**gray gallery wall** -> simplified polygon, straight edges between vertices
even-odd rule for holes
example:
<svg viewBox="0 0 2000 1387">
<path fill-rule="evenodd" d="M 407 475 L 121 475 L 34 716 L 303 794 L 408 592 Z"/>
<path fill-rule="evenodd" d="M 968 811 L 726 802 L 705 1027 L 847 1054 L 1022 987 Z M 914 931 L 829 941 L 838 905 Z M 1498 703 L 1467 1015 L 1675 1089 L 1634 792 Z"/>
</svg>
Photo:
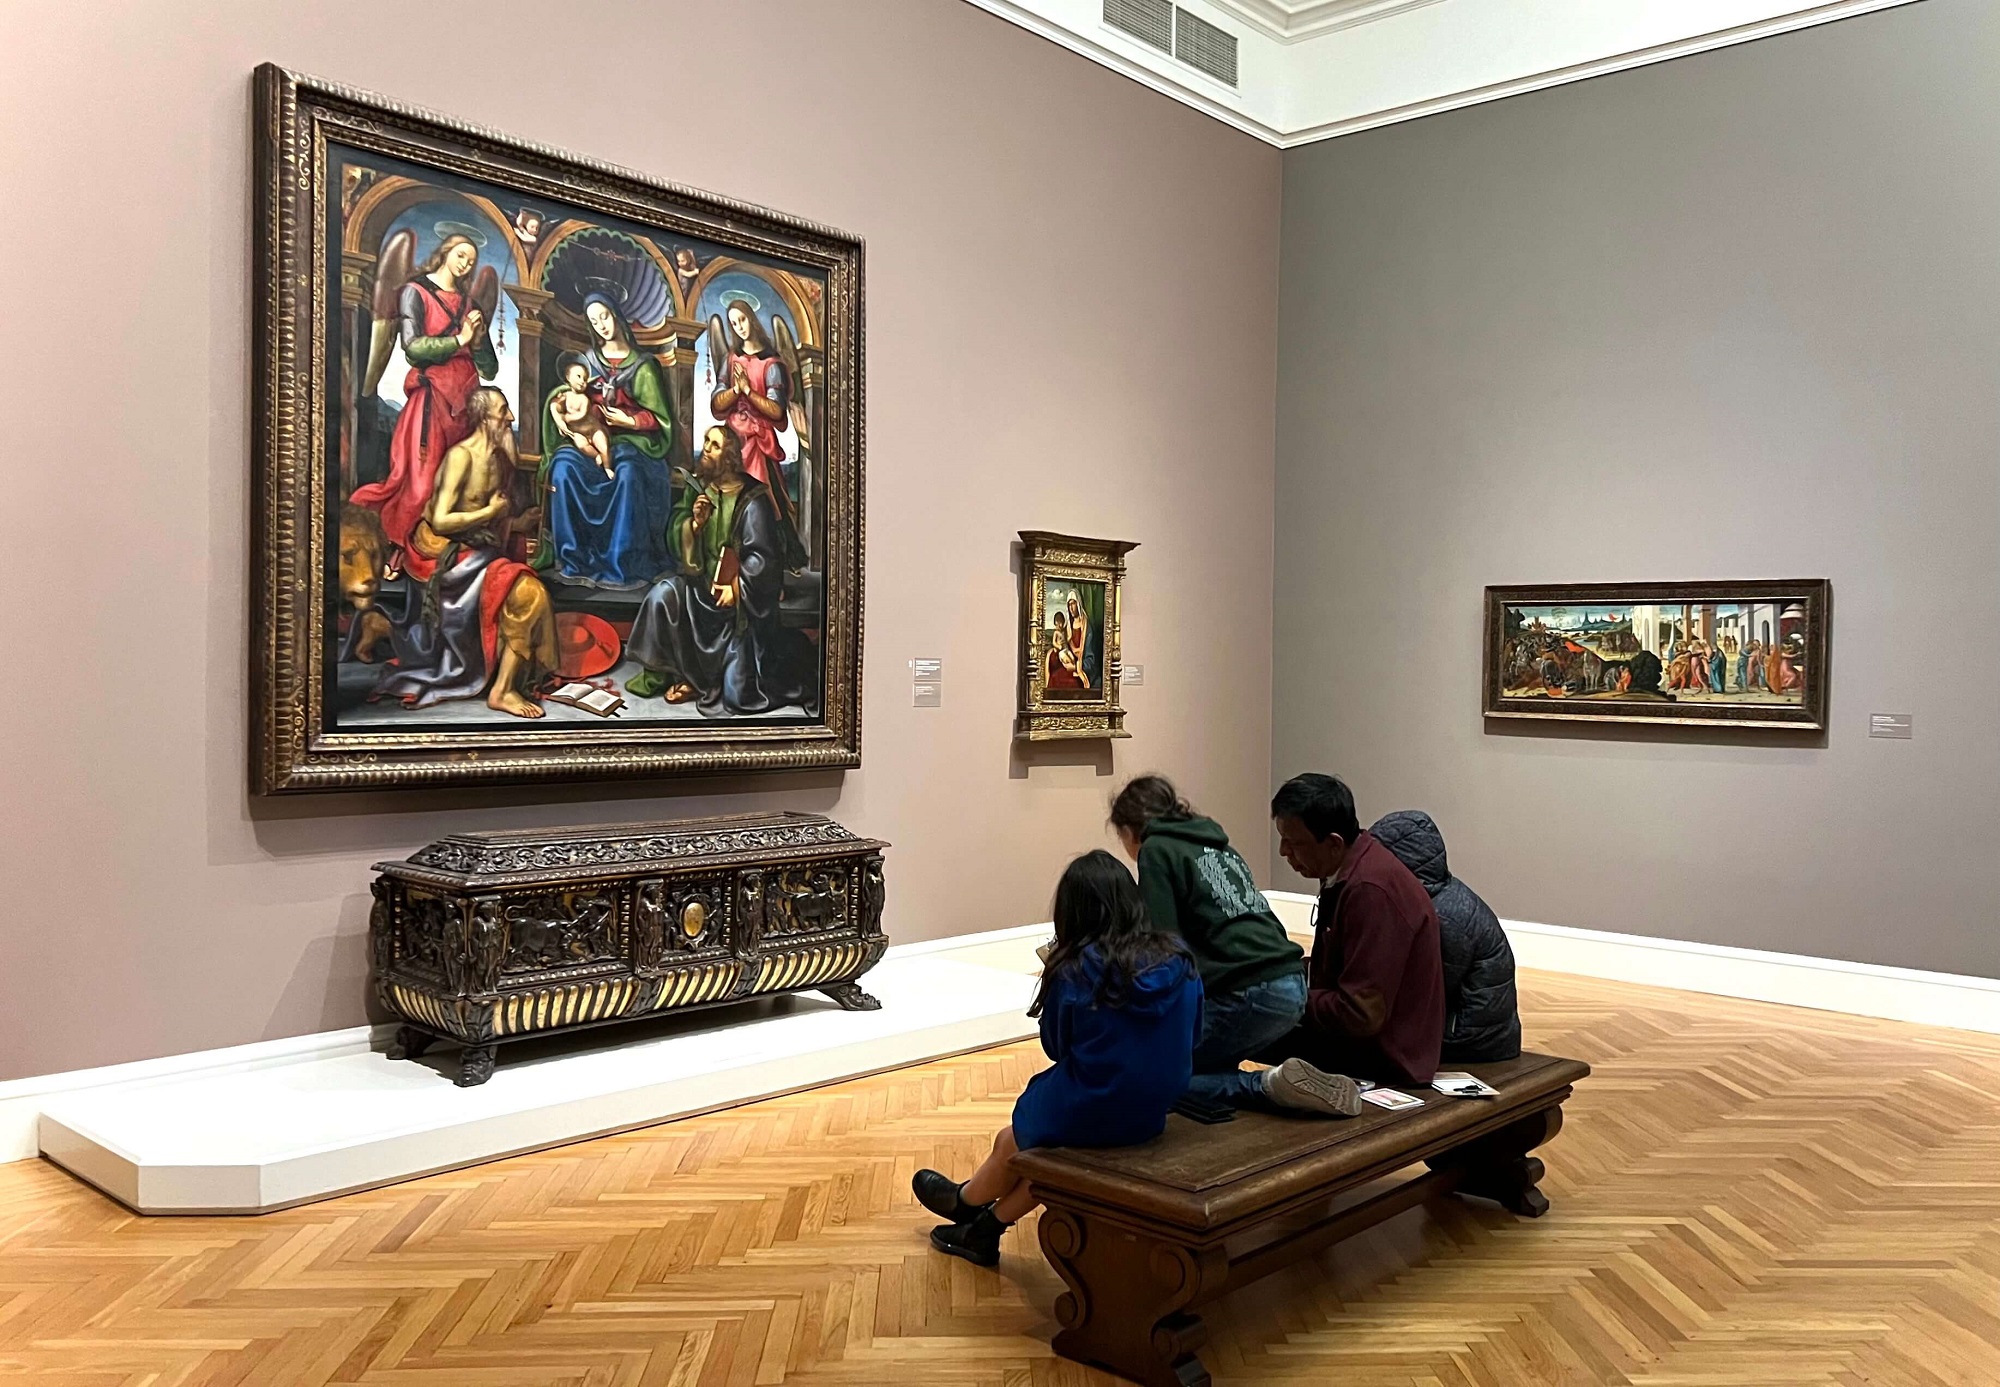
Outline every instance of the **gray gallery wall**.
<svg viewBox="0 0 2000 1387">
<path fill-rule="evenodd" d="M 1981 0 L 1927 2 L 1286 153 L 1282 221 L 1273 776 L 1310 766 L 1348 775 L 1365 814 L 1420 805 L 1438 814 L 1459 870 L 1508 918 L 2000 976 L 1994 881 L 2000 800 L 2000 6 Z M 1481 590 L 1488 583 L 1826 577 L 1834 583 L 1831 730 L 1825 739 L 1482 727 L 1479 690 Z M 1872 711 L 1914 713 L 1914 741 L 1870 740 L 1866 720 Z"/>
<path fill-rule="evenodd" d="M 612 821 L 782 806 L 832 813 L 856 831 L 890 840 L 888 932 L 903 941 L 1041 921 L 1065 858 L 1100 844 L 1114 773 L 1167 765 L 1240 836 L 1261 829 L 1269 752 L 1269 590 L 1279 153 L 960 0 L 604 0 L 588 9 L 586 38 L 559 51 L 549 28 L 567 12 L 522 0 L 451 13 L 382 0 L 74 0 L 0 7 L 1 379 L 56 390 L 62 409 L 17 406 L 7 427 L 0 506 L 11 595 L 0 607 L 14 708 L 0 728 L 5 833 L 0 833 L 0 1079 L 358 1024 L 364 1017 L 368 868 L 453 830 Z M 858 773 L 470 793 L 372 794 L 258 803 L 245 793 L 252 69 L 265 59 L 862 234 L 867 238 L 868 456 L 864 766 Z M 1011 545 L 1023 527 L 1134 539 L 1126 649 L 1152 676 L 1128 696 L 1132 742 L 1021 755 L 1010 740 L 1018 663 Z M 911 707 L 909 659 L 946 659 L 944 707 Z M 1240 582 L 1213 581 L 1214 556 L 1233 556 Z"/>
</svg>

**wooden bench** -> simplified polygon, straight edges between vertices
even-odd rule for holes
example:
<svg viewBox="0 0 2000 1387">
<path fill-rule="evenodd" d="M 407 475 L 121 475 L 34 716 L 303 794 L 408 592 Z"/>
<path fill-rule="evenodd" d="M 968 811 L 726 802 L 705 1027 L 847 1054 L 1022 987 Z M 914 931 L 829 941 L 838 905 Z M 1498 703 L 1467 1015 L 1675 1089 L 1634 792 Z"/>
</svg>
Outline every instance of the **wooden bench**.
<svg viewBox="0 0 2000 1387">
<path fill-rule="evenodd" d="M 1573 1060 L 1526 1053 L 1514 1061 L 1464 1067 L 1501 1091 L 1496 1099 L 1455 1098 L 1422 1088 L 1423 1107 L 1395 1114 L 1370 1105 L 1355 1119 L 1307 1118 L 1244 1112 L 1228 1123 L 1205 1127 L 1174 1114 L 1163 1136 L 1143 1146 L 1106 1150 L 1039 1148 L 1018 1154 L 1013 1164 L 1045 1206 L 1039 1224 L 1042 1252 L 1070 1288 L 1056 1302 L 1056 1352 L 1153 1387 L 1197 1387 L 1211 1380 L 1196 1354 L 1206 1335 L 1195 1308 L 1438 1195 L 1453 1193 L 1489 1198 L 1520 1216 L 1539 1217 L 1550 1206 L 1538 1189 L 1544 1164 L 1528 1154 L 1558 1133 L 1563 1102 L 1590 1068 Z M 1391 1178 L 1422 1162 L 1423 1172 Z"/>
</svg>

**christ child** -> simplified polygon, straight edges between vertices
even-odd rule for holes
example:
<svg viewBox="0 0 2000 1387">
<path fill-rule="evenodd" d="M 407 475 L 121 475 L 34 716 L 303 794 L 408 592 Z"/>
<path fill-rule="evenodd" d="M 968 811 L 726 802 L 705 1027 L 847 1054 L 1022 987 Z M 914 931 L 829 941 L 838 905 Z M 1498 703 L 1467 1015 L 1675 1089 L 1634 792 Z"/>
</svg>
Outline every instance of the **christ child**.
<svg viewBox="0 0 2000 1387">
<path fill-rule="evenodd" d="M 1045 687 L 1051 689 L 1088 689 L 1088 684 L 1082 670 L 1081 659 L 1073 647 L 1068 614 L 1059 608 L 1052 616 L 1052 629 L 1045 667 Z"/>
<path fill-rule="evenodd" d="M 594 459 L 607 476 L 614 474 L 606 421 L 599 403 L 590 392 L 588 367 L 580 357 L 570 355 L 565 358 L 563 369 L 565 385 L 556 391 L 551 402 L 553 415 L 559 427 L 578 449 Z"/>
</svg>

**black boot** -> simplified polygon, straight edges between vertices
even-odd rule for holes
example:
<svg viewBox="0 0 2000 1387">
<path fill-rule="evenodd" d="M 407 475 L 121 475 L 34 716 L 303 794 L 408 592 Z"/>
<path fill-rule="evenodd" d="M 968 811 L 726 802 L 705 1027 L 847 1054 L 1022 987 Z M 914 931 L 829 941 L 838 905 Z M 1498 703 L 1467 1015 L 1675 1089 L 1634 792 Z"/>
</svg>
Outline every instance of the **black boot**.
<svg viewBox="0 0 2000 1387">
<path fill-rule="evenodd" d="M 969 1223 L 983 1206 L 968 1204 L 963 1197 L 963 1185 L 934 1170 L 926 1169 L 917 1172 L 913 1178 L 913 1192 L 920 1203 L 931 1212 L 953 1223 Z"/>
<path fill-rule="evenodd" d="M 982 1267 L 990 1268 L 998 1265 L 1000 1237 L 1011 1225 L 1000 1222 L 989 1207 L 979 1209 L 969 1221 L 941 1226 L 931 1231 L 930 1240 L 934 1248 L 949 1255 L 960 1257 Z"/>
</svg>

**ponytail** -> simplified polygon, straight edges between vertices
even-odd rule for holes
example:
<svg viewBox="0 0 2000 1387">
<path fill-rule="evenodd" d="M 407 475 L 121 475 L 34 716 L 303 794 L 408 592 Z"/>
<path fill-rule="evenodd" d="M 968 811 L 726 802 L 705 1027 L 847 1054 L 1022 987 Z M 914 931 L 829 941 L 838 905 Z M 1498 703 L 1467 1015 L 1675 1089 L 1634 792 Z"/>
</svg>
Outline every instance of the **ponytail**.
<svg viewBox="0 0 2000 1387">
<path fill-rule="evenodd" d="M 1109 817 L 1111 825 L 1139 836 L 1150 821 L 1163 818 L 1190 818 L 1195 816 L 1194 809 L 1165 777 L 1150 773 L 1133 779 L 1112 800 Z"/>
</svg>

